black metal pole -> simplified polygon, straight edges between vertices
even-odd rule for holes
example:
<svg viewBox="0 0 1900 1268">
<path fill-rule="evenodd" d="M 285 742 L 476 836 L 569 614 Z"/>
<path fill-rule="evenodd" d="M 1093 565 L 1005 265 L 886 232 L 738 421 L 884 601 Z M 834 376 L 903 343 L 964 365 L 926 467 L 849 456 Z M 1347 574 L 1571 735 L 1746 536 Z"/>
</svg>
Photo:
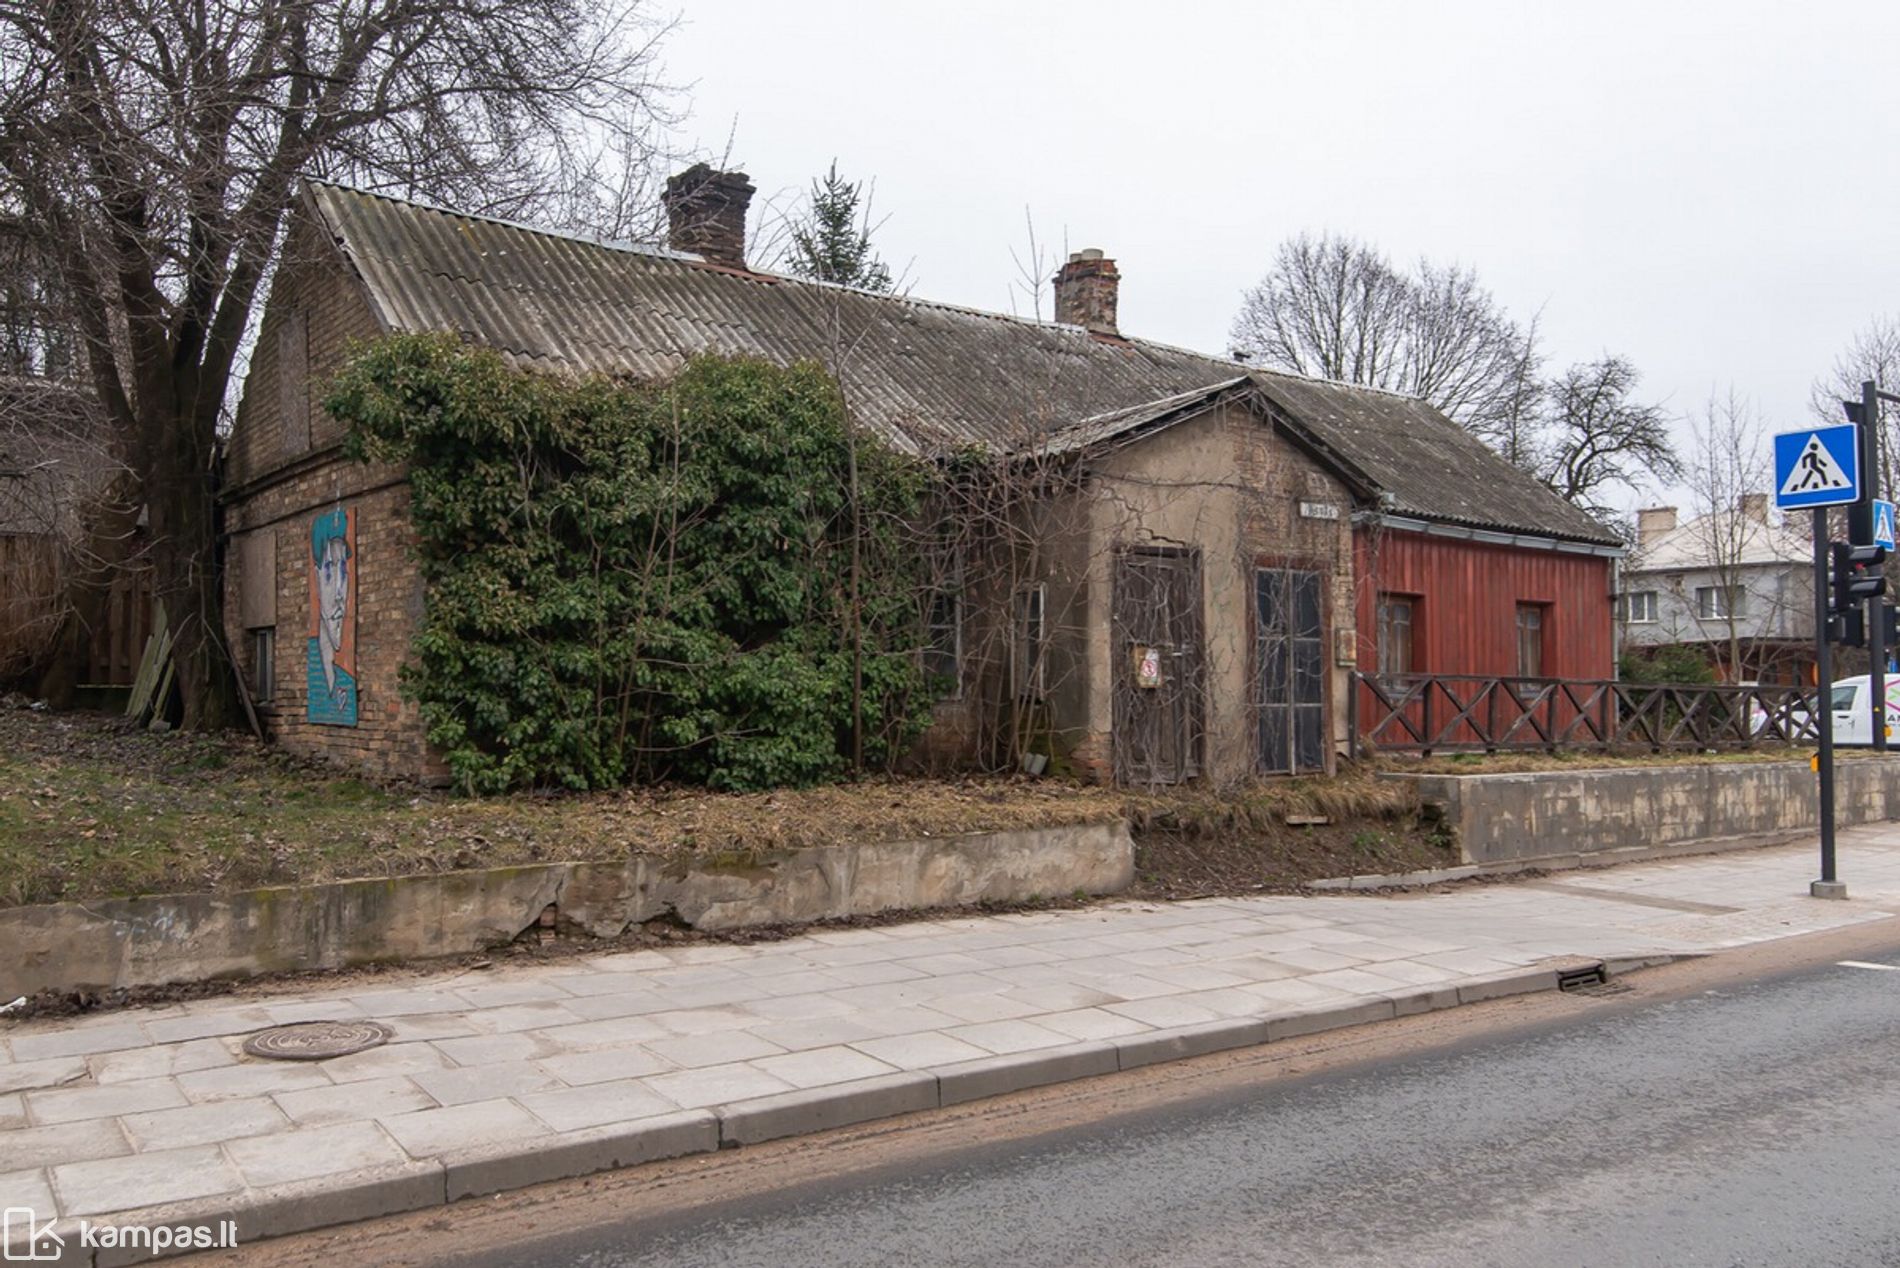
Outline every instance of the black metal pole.
<svg viewBox="0 0 1900 1268">
<path fill-rule="evenodd" d="M 1845 898 L 1845 888 L 1836 878 L 1831 648 L 1828 635 L 1829 597 L 1829 539 L 1826 507 L 1813 510 L 1814 593 L 1817 689 L 1812 714 L 1818 724 L 1819 752 L 1817 759 L 1821 878 L 1811 884 L 1811 894 L 1816 897 Z"/>
<path fill-rule="evenodd" d="M 1872 745 L 1876 752 L 1888 751 L 1885 671 L 1887 654 L 1883 613 L 1883 598 L 1875 597 L 1865 604 L 1867 640 L 1870 656 L 1870 678 Z M 1869 525 L 1868 541 L 1872 542 L 1873 502 L 1882 497 L 1879 458 L 1880 393 L 1876 382 L 1863 382 L 1860 458 L 1862 466 L 1861 474 Z"/>
</svg>

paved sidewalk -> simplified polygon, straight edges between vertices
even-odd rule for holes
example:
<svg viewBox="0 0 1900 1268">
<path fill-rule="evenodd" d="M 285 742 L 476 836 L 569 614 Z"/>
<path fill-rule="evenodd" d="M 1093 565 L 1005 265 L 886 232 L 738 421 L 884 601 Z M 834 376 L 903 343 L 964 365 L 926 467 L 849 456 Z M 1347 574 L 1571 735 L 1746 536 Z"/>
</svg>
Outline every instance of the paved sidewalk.
<svg viewBox="0 0 1900 1268">
<path fill-rule="evenodd" d="M 65 1022 L 0 1024 L 0 1206 L 120 1222 L 236 1219 L 245 1239 L 418 1207 L 599 1169 L 812 1130 L 1190 1055 L 1534 989 L 1551 989 L 1563 964 L 1703 952 L 1880 918 L 1900 910 L 1900 824 L 1844 832 L 1840 851 L 1852 902 L 1809 899 L 1815 848 L 1785 847 L 1407 895 L 1269 896 L 962 918 L 823 932 L 757 946 L 693 945 L 514 968 L 421 975 L 404 986 L 202 1001 Z M 379 1049 L 314 1064 L 256 1060 L 238 1051 L 245 1032 L 289 1021 L 360 1018 L 389 1023 L 395 1037 Z"/>
</svg>

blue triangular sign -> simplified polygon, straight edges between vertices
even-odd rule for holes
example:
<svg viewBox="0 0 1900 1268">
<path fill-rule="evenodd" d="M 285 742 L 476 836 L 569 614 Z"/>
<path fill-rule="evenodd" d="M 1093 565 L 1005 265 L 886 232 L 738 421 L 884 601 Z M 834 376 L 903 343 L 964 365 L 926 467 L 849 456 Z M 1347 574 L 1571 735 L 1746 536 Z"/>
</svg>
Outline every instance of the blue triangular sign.
<svg viewBox="0 0 1900 1268">
<path fill-rule="evenodd" d="M 1875 500 L 1873 504 L 1873 543 L 1889 550 L 1895 550 L 1895 503 L 1884 500 Z"/>
</svg>

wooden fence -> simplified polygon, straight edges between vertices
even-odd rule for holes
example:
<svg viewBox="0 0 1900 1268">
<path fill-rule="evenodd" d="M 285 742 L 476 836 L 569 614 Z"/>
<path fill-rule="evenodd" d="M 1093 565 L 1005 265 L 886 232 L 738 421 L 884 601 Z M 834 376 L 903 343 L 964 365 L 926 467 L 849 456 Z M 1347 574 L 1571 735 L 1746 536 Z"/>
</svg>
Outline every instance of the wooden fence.
<svg viewBox="0 0 1900 1268">
<path fill-rule="evenodd" d="M 1817 738 L 1810 689 L 1786 686 L 1652 685 L 1600 680 L 1507 678 L 1464 675 L 1410 675 L 1389 678 L 1355 672 L 1349 698 L 1348 723 L 1352 749 L 1429 754 L 1455 751 L 1668 750 L 1741 749 L 1812 741 Z"/>
</svg>

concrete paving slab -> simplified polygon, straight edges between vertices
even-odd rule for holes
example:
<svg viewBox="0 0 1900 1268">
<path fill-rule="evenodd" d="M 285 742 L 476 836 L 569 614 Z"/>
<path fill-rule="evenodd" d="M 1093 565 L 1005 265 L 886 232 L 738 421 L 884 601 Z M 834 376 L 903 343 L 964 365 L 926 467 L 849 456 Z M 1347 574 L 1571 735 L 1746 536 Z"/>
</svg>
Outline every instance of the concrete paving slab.
<svg viewBox="0 0 1900 1268">
<path fill-rule="evenodd" d="M 772 1095 L 794 1090 L 790 1084 L 753 1066 L 740 1062 L 678 1071 L 652 1076 L 647 1081 L 649 1086 L 666 1098 L 685 1108 L 700 1108 Z"/>
<path fill-rule="evenodd" d="M 849 1047 L 831 1046 L 753 1060 L 751 1064 L 798 1089 L 805 1089 L 878 1077 L 896 1072 L 895 1067 Z"/>
<path fill-rule="evenodd" d="M 412 1158 L 425 1159 L 459 1151 L 493 1148 L 552 1134 L 548 1127 L 512 1100 L 498 1099 L 393 1115 L 377 1120 Z"/>
<path fill-rule="evenodd" d="M 220 1146 L 208 1145 L 53 1166 L 51 1172 L 60 1211 L 66 1217 L 101 1215 L 134 1207 L 240 1193 L 245 1186 L 241 1176 L 224 1157 Z"/>
<path fill-rule="evenodd" d="M 569 1132 L 675 1113 L 681 1108 L 637 1078 L 527 1094 L 517 1098 L 521 1105 L 558 1132 Z"/>
<path fill-rule="evenodd" d="M 386 1078 L 360 1080 L 333 1087 L 317 1087 L 273 1094 L 272 1101 L 299 1127 L 312 1127 L 386 1117 L 435 1107 L 438 1103 L 406 1077 L 391 1076 Z"/>
<path fill-rule="evenodd" d="M 153 1151 L 216 1143 L 242 1137 L 288 1132 L 292 1124 L 276 1103 L 263 1097 L 245 1100 L 193 1105 L 181 1108 L 121 1115 L 118 1121 L 137 1150 Z"/>
<path fill-rule="evenodd" d="M 162 1078 L 103 1085 L 79 1086 L 25 1092 L 22 1097 L 34 1123 L 41 1125 L 56 1125 L 185 1106 L 189 1102 L 175 1079 Z"/>
<path fill-rule="evenodd" d="M 227 1142 L 224 1152 L 251 1187 L 262 1188 L 410 1161 L 390 1136 L 372 1121 L 295 1129 L 274 1138 L 250 1137 Z"/>
</svg>

